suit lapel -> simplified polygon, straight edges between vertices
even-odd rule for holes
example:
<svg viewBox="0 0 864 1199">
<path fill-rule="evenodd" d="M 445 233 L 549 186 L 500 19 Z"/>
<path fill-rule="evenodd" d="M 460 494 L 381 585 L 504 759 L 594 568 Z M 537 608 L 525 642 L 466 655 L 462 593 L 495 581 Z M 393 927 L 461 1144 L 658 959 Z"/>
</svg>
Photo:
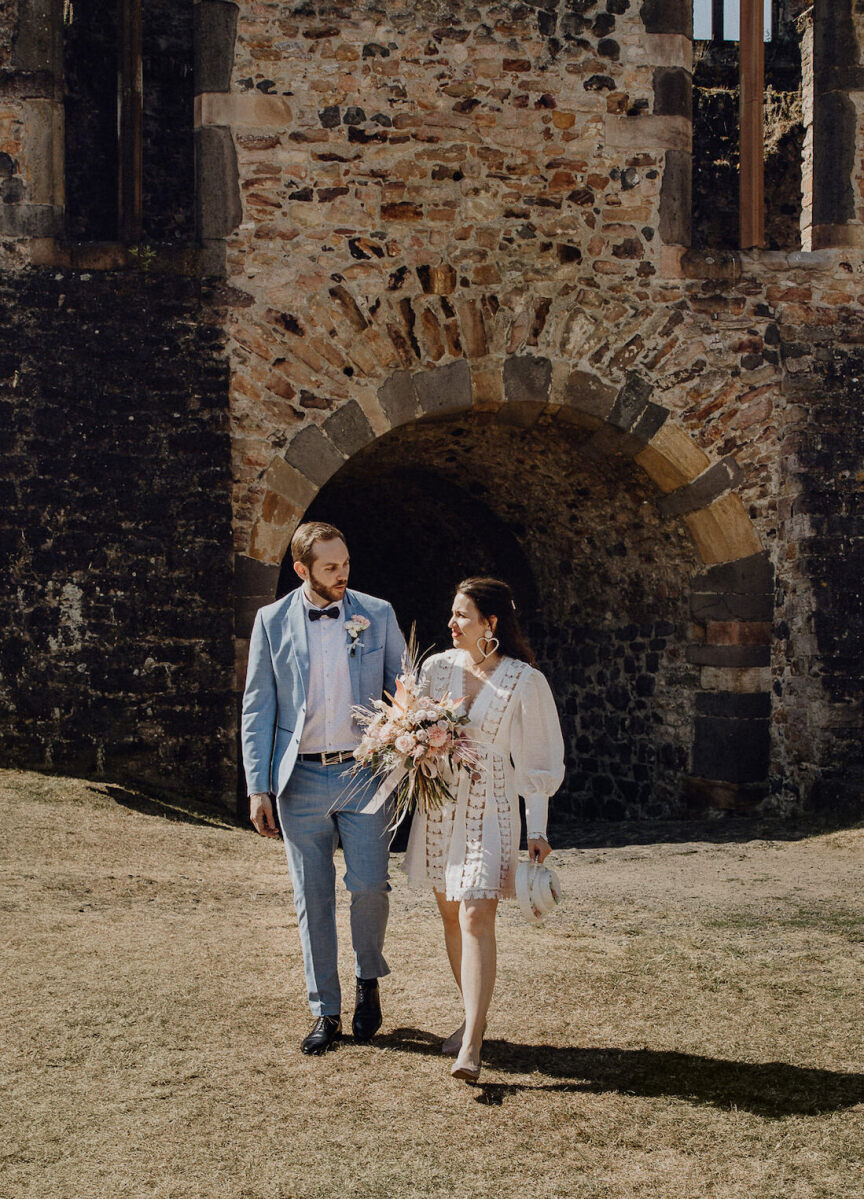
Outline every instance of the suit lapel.
<svg viewBox="0 0 864 1199">
<path fill-rule="evenodd" d="M 291 648 L 296 660 L 302 681 L 304 692 L 308 692 L 310 663 L 309 654 L 308 631 L 305 607 L 302 596 L 302 587 L 295 590 L 287 615 L 287 626 Z"/>
<path fill-rule="evenodd" d="M 349 655 L 349 670 L 354 702 L 357 706 L 361 703 L 360 694 L 360 674 L 362 661 L 364 633 L 360 634 L 357 639 L 357 646 L 354 654 L 350 654 L 350 647 L 352 639 L 346 629 L 345 635 L 346 645 L 346 651 Z M 345 621 L 349 620 L 355 616 L 360 615 L 370 619 L 369 614 L 357 599 L 356 594 L 346 590 L 344 606 Z"/>
</svg>

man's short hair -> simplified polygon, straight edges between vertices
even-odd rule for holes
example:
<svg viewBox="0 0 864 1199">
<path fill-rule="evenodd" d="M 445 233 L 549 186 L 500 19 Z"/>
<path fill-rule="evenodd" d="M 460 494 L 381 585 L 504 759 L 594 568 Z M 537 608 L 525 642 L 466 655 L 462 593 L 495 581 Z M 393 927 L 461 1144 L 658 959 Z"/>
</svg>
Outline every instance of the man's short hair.
<svg viewBox="0 0 864 1199">
<path fill-rule="evenodd" d="M 341 531 L 331 524 L 323 522 L 313 521 L 303 523 L 297 528 L 292 538 L 290 548 L 293 562 L 299 562 L 309 568 L 313 560 L 313 550 L 316 543 L 320 541 L 341 540 L 346 541 Z"/>
</svg>

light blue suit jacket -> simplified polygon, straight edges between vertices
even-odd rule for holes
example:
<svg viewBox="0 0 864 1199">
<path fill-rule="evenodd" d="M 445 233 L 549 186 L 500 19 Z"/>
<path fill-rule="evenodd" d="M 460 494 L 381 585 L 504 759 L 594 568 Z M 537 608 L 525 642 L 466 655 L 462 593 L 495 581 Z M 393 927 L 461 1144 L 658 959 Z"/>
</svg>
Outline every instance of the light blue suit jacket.
<svg viewBox="0 0 864 1199">
<path fill-rule="evenodd" d="M 249 794 L 271 792 L 279 796 L 284 791 L 295 765 L 306 716 L 306 699 L 309 677 L 308 621 L 300 587 L 282 599 L 257 611 L 252 633 L 242 715 L 242 750 Z M 392 693 L 405 646 L 392 606 L 386 601 L 348 589 L 344 598 L 344 620 L 362 614 L 371 624 L 358 638 L 355 653 L 350 656 L 351 637 L 345 631 L 345 652 L 348 657 L 354 703 L 366 706 L 386 690 Z"/>
</svg>

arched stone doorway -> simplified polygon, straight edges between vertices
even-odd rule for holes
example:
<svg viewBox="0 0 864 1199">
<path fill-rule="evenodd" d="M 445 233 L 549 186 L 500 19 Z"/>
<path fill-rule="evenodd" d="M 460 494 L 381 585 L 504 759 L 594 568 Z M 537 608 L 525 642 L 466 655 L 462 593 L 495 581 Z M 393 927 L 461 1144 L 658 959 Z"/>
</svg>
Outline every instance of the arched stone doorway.
<svg viewBox="0 0 864 1199">
<path fill-rule="evenodd" d="M 354 585 L 390 598 L 405 629 L 416 620 L 421 646 L 447 647 L 446 622 L 454 584 L 467 573 L 494 572 L 512 581 L 523 623 L 559 701 L 568 748 L 568 774 L 557 806 L 579 815 L 607 818 L 669 815 L 680 808 L 680 775 L 688 769 L 698 668 L 687 663 L 689 580 L 698 562 L 686 529 L 659 514 L 648 480 L 623 456 L 592 457 L 580 451 L 586 431 L 502 424 L 486 413 L 404 425 L 360 451 L 323 487 L 305 515 L 334 522 L 344 530 L 352 551 Z M 290 563 L 284 563 L 283 583 L 291 587 Z"/>
<path fill-rule="evenodd" d="M 305 515 L 329 519 L 345 528 L 355 561 L 354 584 L 394 599 L 403 624 L 417 617 L 424 645 L 443 630 L 453 584 L 467 569 L 493 570 L 513 580 L 538 657 L 560 698 L 570 763 L 562 806 L 579 815 L 612 818 L 681 814 L 690 807 L 749 807 L 766 795 L 769 753 L 768 644 L 772 572 L 735 489 L 736 463 L 712 463 L 650 397 L 650 385 L 632 375 L 618 390 L 574 370 L 550 403 L 551 363 L 539 357 L 509 358 L 504 367 L 505 402 L 490 412 L 474 404 L 470 365 L 464 360 L 415 375 L 398 371 L 377 393 L 386 419 L 375 430 L 359 405 L 351 400 L 318 425 L 303 428 L 264 475 L 259 517 L 239 582 L 248 594 L 246 613 L 275 594 L 280 565 L 294 527 Z"/>
</svg>

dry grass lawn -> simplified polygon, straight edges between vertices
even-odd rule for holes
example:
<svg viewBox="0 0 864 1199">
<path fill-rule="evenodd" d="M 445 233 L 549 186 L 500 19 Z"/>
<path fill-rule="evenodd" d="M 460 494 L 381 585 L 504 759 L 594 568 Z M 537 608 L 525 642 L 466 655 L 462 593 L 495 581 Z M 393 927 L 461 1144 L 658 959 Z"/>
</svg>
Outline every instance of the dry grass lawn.
<svg viewBox="0 0 864 1199">
<path fill-rule="evenodd" d="M 453 1083 L 437 1048 L 459 1020 L 432 904 L 395 874 L 383 1034 L 372 1046 L 344 1045 L 323 1059 L 304 1059 L 297 1047 L 308 1026 L 290 888 L 281 846 L 193 808 L 175 809 L 114 786 L 0 771 L 3 862 L 0 896 L 5 925 L 1 1006 L 3 1037 L 0 1193 L 4 1199 L 467 1199 L 703 1199 L 833 1199 L 864 1195 L 864 1088 L 862 1000 L 864 829 L 793 839 L 716 840 L 704 826 L 699 838 L 557 852 L 554 858 L 569 898 L 540 931 L 527 927 L 511 903 L 500 916 L 500 977 L 480 1086 Z"/>
</svg>

